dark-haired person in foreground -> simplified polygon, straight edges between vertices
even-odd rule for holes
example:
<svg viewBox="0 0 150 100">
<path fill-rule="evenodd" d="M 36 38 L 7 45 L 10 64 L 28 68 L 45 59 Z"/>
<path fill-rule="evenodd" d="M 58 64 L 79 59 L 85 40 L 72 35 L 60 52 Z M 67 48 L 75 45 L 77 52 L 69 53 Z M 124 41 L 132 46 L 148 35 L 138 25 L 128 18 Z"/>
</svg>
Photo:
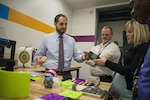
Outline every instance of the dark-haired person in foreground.
<svg viewBox="0 0 150 100">
<path fill-rule="evenodd" d="M 147 51 L 146 56 L 145 56 L 143 65 L 141 67 L 140 71 L 140 75 L 138 83 L 138 100 L 148 100 L 150 97 L 150 45 Z M 134 19 L 143 24 L 147 23 L 149 27 L 149 32 L 150 30 L 150 0 L 130 0 L 130 3 L 132 7 L 132 12 L 131 12 L 132 14 Z"/>
</svg>

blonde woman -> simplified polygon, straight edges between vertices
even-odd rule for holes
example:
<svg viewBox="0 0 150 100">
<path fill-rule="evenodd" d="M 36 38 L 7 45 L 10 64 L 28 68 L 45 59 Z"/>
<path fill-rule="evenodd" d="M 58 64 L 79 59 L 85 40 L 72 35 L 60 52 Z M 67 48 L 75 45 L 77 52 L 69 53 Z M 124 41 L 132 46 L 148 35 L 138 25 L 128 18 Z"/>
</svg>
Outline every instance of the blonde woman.
<svg viewBox="0 0 150 100">
<path fill-rule="evenodd" d="M 112 84 L 112 88 L 115 93 L 119 96 L 119 99 L 124 100 L 130 100 L 132 99 L 132 95 L 133 79 L 134 73 L 136 69 L 139 65 L 140 60 L 141 58 L 143 59 L 145 55 L 146 51 L 148 47 L 148 42 L 150 37 L 150 33 L 146 24 L 141 24 L 134 20 L 129 20 L 125 25 L 126 36 L 127 38 L 128 44 L 133 44 L 133 47 L 129 49 L 129 51 L 123 56 L 122 60 L 122 64 L 118 64 L 110 61 L 105 58 L 95 59 L 94 62 L 98 65 L 104 65 L 112 70 L 117 72 L 113 80 Z"/>
</svg>

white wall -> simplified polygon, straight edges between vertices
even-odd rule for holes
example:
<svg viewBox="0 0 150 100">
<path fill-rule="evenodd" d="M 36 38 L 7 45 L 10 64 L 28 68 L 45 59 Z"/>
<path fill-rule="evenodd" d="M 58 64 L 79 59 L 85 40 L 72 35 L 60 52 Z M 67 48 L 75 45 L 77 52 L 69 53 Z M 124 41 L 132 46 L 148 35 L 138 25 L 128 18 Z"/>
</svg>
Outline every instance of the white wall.
<svg viewBox="0 0 150 100">
<path fill-rule="evenodd" d="M 75 10 L 73 13 L 72 31 L 72 35 L 95 35 L 95 14 L 96 16 L 95 12 L 95 8 L 86 8 L 88 9 Z M 83 78 L 87 78 L 85 77 L 90 76 L 90 66 L 89 66 L 84 63 L 78 63 L 74 61 L 72 61 L 72 65 L 77 65 L 81 66 L 80 73 L 80 77 Z M 80 48 L 82 52 L 85 51 L 90 51 L 93 46 L 94 46 L 94 42 L 79 42 L 77 43 L 79 48 Z M 74 73 L 71 74 L 75 75 L 75 71 Z"/>
<path fill-rule="evenodd" d="M 29 16 L 42 22 L 50 26 L 54 27 L 54 18 L 57 14 L 61 13 L 65 14 L 68 18 L 69 19 L 67 33 L 71 33 L 72 19 L 72 10 L 68 5 L 63 2 L 63 0 L 26 0 L 0 0 L 0 4 L 1 3 L 7 6 Z M 21 46 L 29 46 L 31 42 L 31 46 L 36 48 L 39 46 L 39 42 L 40 44 L 42 37 L 46 34 L 42 32 L 41 32 L 25 26 L 9 21 L 8 20 L 0 19 L 0 35 L 1 37 L 10 39 L 18 41 L 17 42 L 17 48 L 19 48 Z"/>
</svg>

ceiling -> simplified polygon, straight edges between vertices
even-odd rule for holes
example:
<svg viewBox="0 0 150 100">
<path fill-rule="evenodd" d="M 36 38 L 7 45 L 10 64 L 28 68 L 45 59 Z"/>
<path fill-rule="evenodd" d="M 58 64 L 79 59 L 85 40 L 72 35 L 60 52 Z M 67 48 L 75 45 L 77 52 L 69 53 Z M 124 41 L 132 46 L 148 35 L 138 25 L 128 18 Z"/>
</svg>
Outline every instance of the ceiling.
<svg viewBox="0 0 150 100">
<path fill-rule="evenodd" d="M 112 4 L 122 3 L 126 3 L 130 1 L 128 0 L 64 0 L 73 10 L 77 10 L 91 7 L 100 6 Z"/>
</svg>

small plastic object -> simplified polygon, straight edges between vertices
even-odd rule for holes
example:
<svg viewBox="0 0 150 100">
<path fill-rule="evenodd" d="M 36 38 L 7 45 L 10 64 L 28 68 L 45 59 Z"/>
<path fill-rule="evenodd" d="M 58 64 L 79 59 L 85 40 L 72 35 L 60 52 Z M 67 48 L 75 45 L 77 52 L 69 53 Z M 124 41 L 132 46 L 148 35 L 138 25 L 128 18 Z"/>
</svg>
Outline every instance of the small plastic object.
<svg viewBox="0 0 150 100">
<path fill-rule="evenodd" d="M 60 95 L 71 98 L 76 99 L 77 99 L 81 96 L 82 96 L 83 93 L 81 92 L 69 90 L 66 90 L 62 92 L 58 95 Z"/>
<path fill-rule="evenodd" d="M 80 91 L 84 93 L 84 94 L 88 94 L 89 95 L 98 97 L 103 98 L 105 94 L 106 96 L 107 92 L 107 91 L 100 88 L 101 87 L 95 86 L 97 87 L 93 86 L 89 86 Z"/>
<path fill-rule="evenodd" d="M 72 86 L 72 90 L 75 91 L 76 91 L 77 84 L 75 84 Z"/>
<path fill-rule="evenodd" d="M 77 78 L 74 80 L 72 81 L 76 84 L 80 84 L 79 85 L 85 82 L 85 79 Z"/>
<path fill-rule="evenodd" d="M 41 97 L 42 100 L 65 100 L 65 97 L 54 93 L 49 93 L 51 94 L 47 94 Z"/>
<path fill-rule="evenodd" d="M 43 77 L 39 76 L 35 76 L 37 77 L 31 77 L 31 81 L 34 81 L 43 80 Z"/>
<path fill-rule="evenodd" d="M 56 77 L 57 75 L 56 70 L 54 69 L 50 69 L 45 71 L 45 75 L 48 75 L 52 77 Z"/>
<path fill-rule="evenodd" d="M 53 84 L 54 84 L 53 79 L 53 78 L 49 76 L 45 76 L 44 84 L 45 88 L 52 88 Z"/>
<path fill-rule="evenodd" d="M 45 62 L 47 58 L 46 56 L 43 56 L 41 59 L 42 62 Z"/>
<path fill-rule="evenodd" d="M 64 87 L 69 87 L 73 85 L 75 83 L 68 81 L 64 81 L 60 82 L 60 85 Z"/>
<path fill-rule="evenodd" d="M 85 85 L 90 86 L 98 86 L 100 84 L 100 80 L 99 77 L 93 76 L 88 76 L 87 79 L 87 81 Z"/>
</svg>

